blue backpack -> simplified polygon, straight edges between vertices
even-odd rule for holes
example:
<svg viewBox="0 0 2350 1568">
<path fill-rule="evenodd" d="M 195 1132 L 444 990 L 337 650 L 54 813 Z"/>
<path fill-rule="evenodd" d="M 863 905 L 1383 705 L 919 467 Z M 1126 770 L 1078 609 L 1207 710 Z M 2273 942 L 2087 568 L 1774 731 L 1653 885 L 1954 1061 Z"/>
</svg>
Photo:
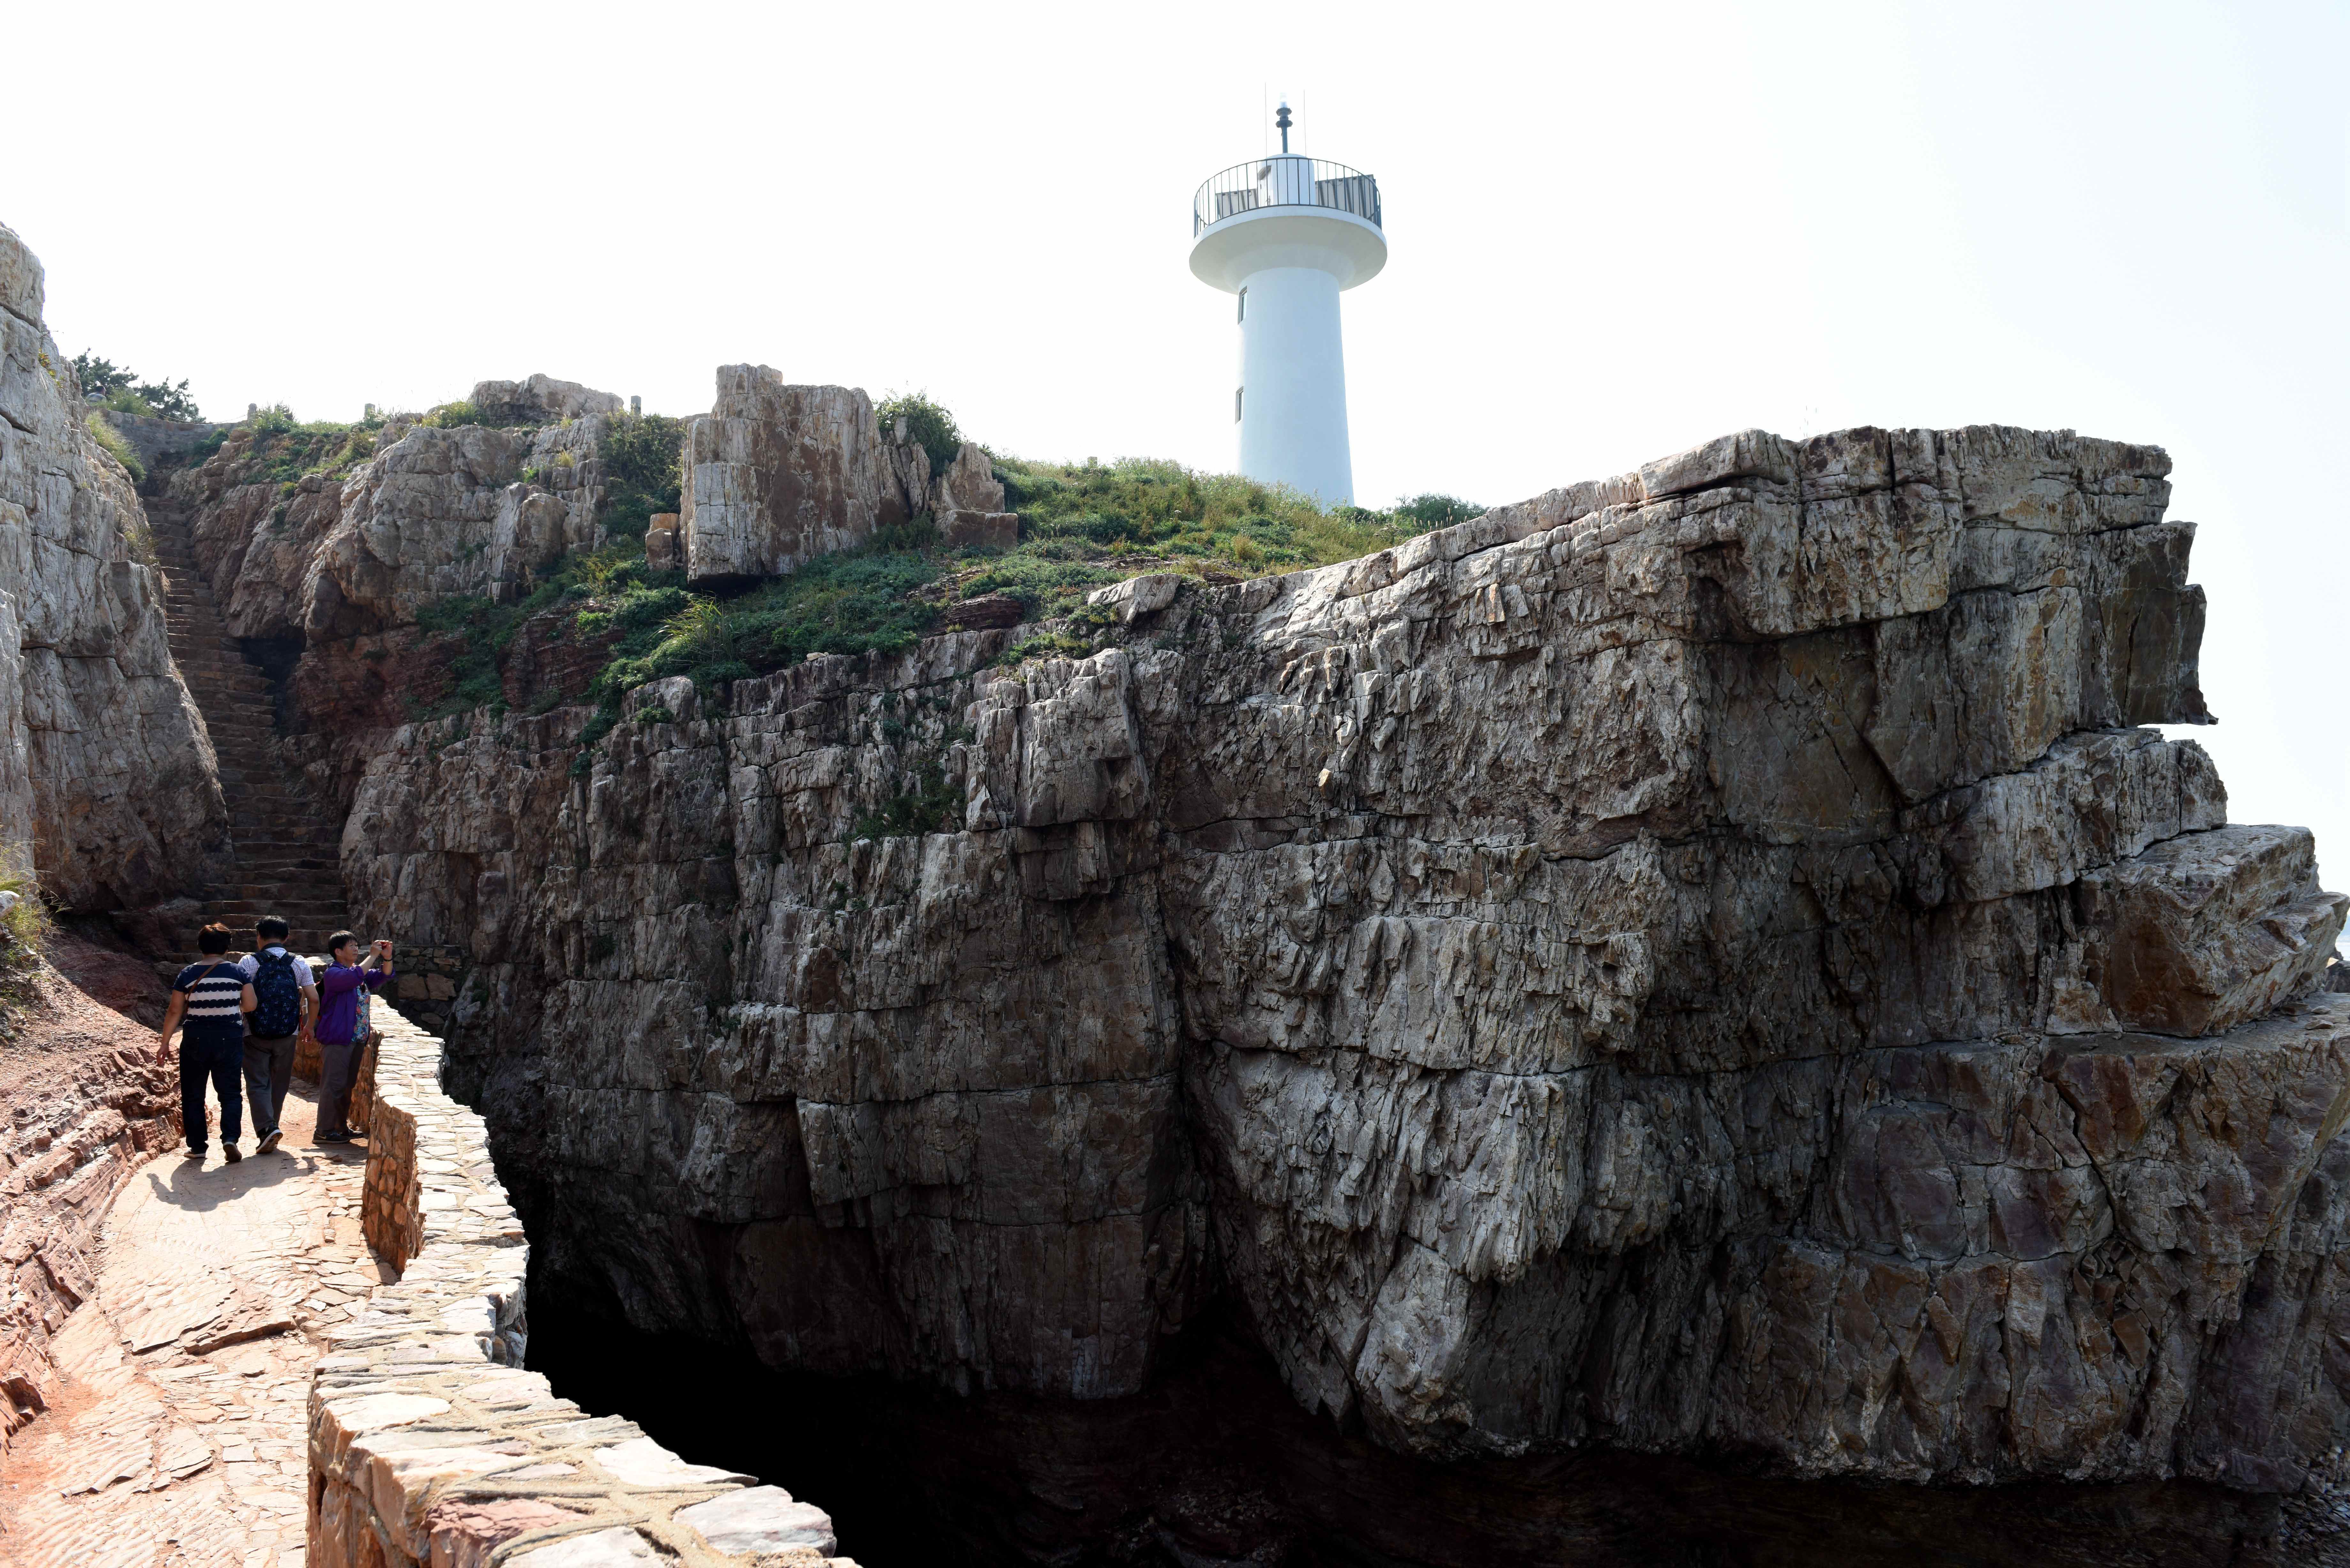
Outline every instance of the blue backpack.
<svg viewBox="0 0 2350 1568">
<path fill-rule="evenodd" d="M 268 1039 L 294 1034 L 300 1025 L 301 1003 L 291 952 L 265 950 L 257 954 L 257 969 L 254 982 L 257 1005 L 250 1019 L 253 1034 Z"/>
</svg>

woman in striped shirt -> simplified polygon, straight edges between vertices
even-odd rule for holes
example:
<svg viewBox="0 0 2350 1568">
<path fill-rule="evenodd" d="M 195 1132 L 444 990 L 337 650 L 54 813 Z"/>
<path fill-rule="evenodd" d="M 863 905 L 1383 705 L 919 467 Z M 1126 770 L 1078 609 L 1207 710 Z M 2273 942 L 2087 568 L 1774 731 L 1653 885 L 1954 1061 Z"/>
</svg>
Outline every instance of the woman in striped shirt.
<svg viewBox="0 0 2350 1568">
<path fill-rule="evenodd" d="M 237 1144 L 242 1133 L 242 1072 L 245 1015 L 256 1007 L 255 991 L 240 968 L 225 960 L 233 933 L 217 921 L 201 930 L 198 945 L 204 959 L 184 968 L 174 981 L 171 999 L 160 1031 L 159 1060 L 169 1060 L 172 1030 L 185 1023 L 179 1051 L 183 1120 L 190 1158 L 201 1160 L 206 1152 L 207 1130 L 204 1087 L 209 1077 L 218 1098 L 224 1158 L 232 1163 L 242 1158 Z"/>
</svg>

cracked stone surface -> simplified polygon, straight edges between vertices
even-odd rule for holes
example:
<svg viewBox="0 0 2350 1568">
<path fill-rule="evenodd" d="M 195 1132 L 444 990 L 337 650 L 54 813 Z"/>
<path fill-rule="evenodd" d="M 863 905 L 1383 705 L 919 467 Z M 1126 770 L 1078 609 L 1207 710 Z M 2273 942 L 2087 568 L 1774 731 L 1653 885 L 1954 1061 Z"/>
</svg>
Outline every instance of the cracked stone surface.
<svg viewBox="0 0 2350 1568">
<path fill-rule="evenodd" d="M 67 1320 L 51 1345 L 59 1375 L 50 1407 L 12 1446 L 0 1488 L 0 1559 L 28 1567 L 69 1563 L 98 1568 L 300 1568 L 306 1558 L 308 1391 L 329 1330 L 353 1317 L 385 1279 L 360 1236 L 364 1154 L 313 1146 L 315 1091 L 299 1082 L 286 1104 L 281 1150 L 224 1164 L 216 1147 L 203 1165 L 169 1154 L 136 1169 L 105 1220 L 93 1292 Z"/>
<path fill-rule="evenodd" d="M 1093 1398 L 1143 1388 L 1163 1337 L 1228 1291 L 1303 1404 L 1404 1451 L 1438 1458 L 1608 1448 L 1736 1458 L 1783 1474 L 1946 1481 L 2187 1476 L 2290 1491 L 2350 1433 L 2334 1336 L 2350 1329 L 2341 1123 L 2350 1104 L 2340 1004 L 2322 992 L 2345 900 L 2320 888 L 2304 830 L 2233 824 L 2208 755 L 2148 726 L 2208 721 L 2196 674 L 2203 610 L 2158 451 L 2058 432 L 1977 429 L 1731 436 L 1615 478 L 1566 487 L 1354 563 L 1235 585 L 1138 584 L 1092 657 L 996 667 L 1005 633 L 956 632 L 900 656 L 816 659 L 708 699 L 680 679 L 633 693 L 625 722 L 576 769 L 583 711 L 400 730 L 365 758 L 344 849 L 356 909 L 467 956 L 452 1030 L 451 1082 L 483 1110 L 550 1275 L 608 1299 L 639 1326 L 747 1342 L 774 1365 Z M 869 839 L 853 828 L 936 771 L 962 808 L 928 835 Z"/>
</svg>

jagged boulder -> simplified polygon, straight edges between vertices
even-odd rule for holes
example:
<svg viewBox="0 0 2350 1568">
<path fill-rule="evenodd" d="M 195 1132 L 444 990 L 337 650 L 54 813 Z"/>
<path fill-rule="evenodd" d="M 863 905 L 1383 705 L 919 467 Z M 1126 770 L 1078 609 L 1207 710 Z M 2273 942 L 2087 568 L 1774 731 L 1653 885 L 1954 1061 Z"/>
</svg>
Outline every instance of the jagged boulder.
<svg viewBox="0 0 2350 1568">
<path fill-rule="evenodd" d="M 469 399 L 484 421 L 491 424 L 536 426 L 598 415 L 618 414 L 625 407 L 621 397 L 538 373 L 518 381 L 491 379 L 474 384 Z"/>
<path fill-rule="evenodd" d="M 788 384 L 768 366 L 720 367 L 714 410 L 690 421 L 686 441 L 681 533 L 689 578 L 697 585 L 720 585 L 787 573 L 817 556 L 856 546 L 879 529 L 905 522 L 925 507 L 930 493 L 929 462 L 917 444 L 883 439 L 869 398 L 861 389 Z"/>
<path fill-rule="evenodd" d="M 930 493 L 930 510 L 941 518 L 957 512 L 1000 514 L 1003 512 L 1004 492 L 983 449 L 975 442 L 962 442 L 953 462 L 932 479 Z"/>
</svg>

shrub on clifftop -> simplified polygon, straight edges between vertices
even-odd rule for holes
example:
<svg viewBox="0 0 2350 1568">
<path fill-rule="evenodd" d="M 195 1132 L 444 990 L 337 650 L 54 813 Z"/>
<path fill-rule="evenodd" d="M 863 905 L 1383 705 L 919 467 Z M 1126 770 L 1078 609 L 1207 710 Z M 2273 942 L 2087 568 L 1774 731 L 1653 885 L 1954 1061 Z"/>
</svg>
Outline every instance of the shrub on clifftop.
<svg viewBox="0 0 2350 1568">
<path fill-rule="evenodd" d="M 928 398 L 926 392 L 893 393 L 875 408 L 876 421 L 885 439 L 890 436 L 899 419 L 906 421 L 909 438 L 923 448 L 934 474 L 941 472 L 953 462 L 964 440 L 951 412 Z"/>
<path fill-rule="evenodd" d="M 139 381 L 136 372 L 86 351 L 74 357 L 72 365 L 85 401 L 122 412 L 188 422 L 201 420 L 201 413 L 188 391 L 189 380 Z"/>
</svg>

